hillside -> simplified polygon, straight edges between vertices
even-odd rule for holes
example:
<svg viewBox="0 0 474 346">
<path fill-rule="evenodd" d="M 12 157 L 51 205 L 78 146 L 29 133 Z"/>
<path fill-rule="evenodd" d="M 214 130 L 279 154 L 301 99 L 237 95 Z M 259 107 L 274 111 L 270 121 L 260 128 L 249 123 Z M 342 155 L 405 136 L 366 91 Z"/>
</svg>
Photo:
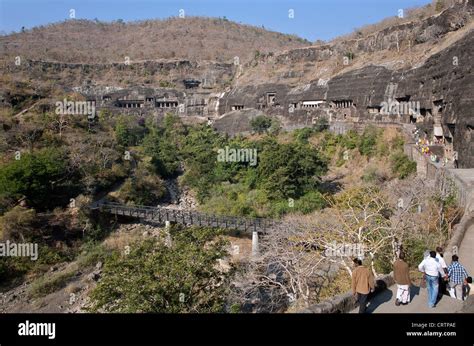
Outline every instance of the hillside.
<svg viewBox="0 0 474 346">
<path fill-rule="evenodd" d="M 150 20 L 128 23 L 118 21 L 110 23 L 85 20 L 70 20 L 45 26 L 41 26 L 23 32 L 0 37 L 0 43 L 4 48 L 4 54 L 8 56 L 21 56 L 35 60 L 87 63 L 123 62 L 127 55 L 131 61 L 143 60 L 175 59 L 228 61 L 238 55 L 243 61 L 255 56 L 256 51 L 263 53 L 306 46 L 311 43 L 295 36 L 283 34 L 248 25 L 244 25 L 218 18 L 189 17 L 185 18 L 174 17 L 164 20 Z"/>
<path fill-rule="evenodd" d="M 337 75 L 372 65 L 383 66 L 391 70 L 409 69 L 423 65 L 428 58 L 453 45 L 461 39 L 473 33 L 474 23 L 472 19 L 473 7 L 471 3 L 464 2 L 422 19 L 417 18 L 407 19 L 393 19 L 393 25 L 386 27 L 382 25 L 384 21 L 377 25 L 368 26 L 365 30 L 357 30 L 361 34 L 337 38 L 330 42 L 286 51 L 275 54 L 262 55 L 254 59 L 246 65 L 236 84 L 241 85 L 250 85 L 268 83 L 280 83 L 292 85 L 304 84 L 321 79 L 326 81 Z"/>
</svg>

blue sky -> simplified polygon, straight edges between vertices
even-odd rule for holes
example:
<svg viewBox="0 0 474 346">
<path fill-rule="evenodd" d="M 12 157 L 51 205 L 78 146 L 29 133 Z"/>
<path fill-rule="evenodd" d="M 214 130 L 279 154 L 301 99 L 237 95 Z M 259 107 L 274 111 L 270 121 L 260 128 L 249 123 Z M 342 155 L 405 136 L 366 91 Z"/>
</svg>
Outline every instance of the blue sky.
<svg viewBox="0 0 474 346">
<path fill-rule="evenodd" d="M 165 18 L 178 15 L 181 8 L 185 10 L 185 15 L 193 16 L 224 17 L 237 22 L 259 26 L 263 26 L 267 29 L 290 34 L 294 34 L 312 41 L 319 39 L 327 40 L 351 32 L 355 28 L 367 24 L 374 23 L 384 18 L 398 15 L 398 10 L 428 4 L 431 0 L 0 0 L 0 31 L 4 34 L 19 30 L 23 27 L 28 28 L 69 19 L 70 9 L 75 9 L 76 19 L 92 19 L 96 18 L 103 21 L 108 21 L 120 19 L 127 21 L 146 19 Z M 294 9 L 294 19 L 289 18 L 289 9 Z"/>
</svg>

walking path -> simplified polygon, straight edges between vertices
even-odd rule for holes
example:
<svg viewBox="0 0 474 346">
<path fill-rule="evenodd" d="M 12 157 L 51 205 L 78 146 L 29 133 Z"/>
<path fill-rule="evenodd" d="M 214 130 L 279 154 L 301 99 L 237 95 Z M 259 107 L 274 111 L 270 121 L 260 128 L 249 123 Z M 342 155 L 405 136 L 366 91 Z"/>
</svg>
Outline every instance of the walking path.
<svg viewBox="0 0 474 346">
<path fill-rule="evenodd" d="M 462 309 L 463 303 L 461 300 L 453 299 L 448 295 L 444 295 L 435 308 L 429 308 L 427 304 L 427 289 L 416 286 L 411 286 L 411 300 L 410 304 L 402 306 L 395 306 L 395 301 L 397 286 L 393 285 L 370 300 L 367 311 L 369 313 L 453 313 L 458 312 Z M 469 276 L 474 276 L 474 224 L 466 232 L 459 248 L 459 262 L 467 269 Z M 358 307 L 350 312 L 357 313 Z"/>
<path fill-rule="evenodd" d="M 395 284 L 384 291 L 380 293 L 372 299 L 369 302 L 367 310 L 368 313 L 453 313 L 461 310 L 463 303 L 461 300 L 453 299 L 448 295 L 444 295 L 435 308 L 429 308 L 427 304 L 427 292 L 426 288 L 421 288 L 417 286 L 411 286 L 411 302 L 407 305 L 396 306 L 395 303 L 396 292 L 397 288 Z M 351 311 L 351 313 L 358 313 L 358 308 Z"/>
</svg>

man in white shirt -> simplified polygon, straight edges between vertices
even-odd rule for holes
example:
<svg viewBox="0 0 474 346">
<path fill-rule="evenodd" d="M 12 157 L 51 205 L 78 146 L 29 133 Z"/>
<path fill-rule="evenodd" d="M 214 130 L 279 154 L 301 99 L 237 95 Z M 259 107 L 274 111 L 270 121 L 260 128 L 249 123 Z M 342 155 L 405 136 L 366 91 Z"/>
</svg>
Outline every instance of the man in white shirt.
<svg viewBox="0 0 474 346">
<path fill-rule="evenodd" d="M 436 259 L 440 264 L 446 276 L 448 273 L 448 268 L 445 261 L 443 257 L 443 248 L 441 247 L 437 247 L 436 250 Z M 447 281 L 445 281 L 444 276 L 444 275 L 440 277 L 439 276 L 438 282 L 439 280 L 438 299 L 439 300 L 440 300 L 445 292 L 446 292 L 447 286 Z"/>
<path fill-rule="evenodd" d="M 430 251 L 430 256 L 426 258 L 419 264 L 418 269 L 424 273 L 424 279 L 426 280 L 428 295 L 428 305 L 430 308 L 434 308 L 436 304 L 439 285 L 438 279 L 440 275 L 446 279 L 446 276 L 440 264 L 436 259 L 436 251 Z"/>
</svg>

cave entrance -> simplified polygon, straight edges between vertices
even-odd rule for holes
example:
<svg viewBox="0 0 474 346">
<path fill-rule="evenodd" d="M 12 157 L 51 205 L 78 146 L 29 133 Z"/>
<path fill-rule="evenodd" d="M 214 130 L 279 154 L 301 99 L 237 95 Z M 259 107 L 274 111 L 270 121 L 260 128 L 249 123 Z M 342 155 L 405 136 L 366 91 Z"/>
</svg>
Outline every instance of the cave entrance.
<svg viewBox="0 0 474 346">
<path fill-rule="evenodd" d="M 267 92 L 266 97 L 267 105 L 270 106 L 274 105 L 276 100 L 276 93 L 274 92 Z"/>
</svg>

